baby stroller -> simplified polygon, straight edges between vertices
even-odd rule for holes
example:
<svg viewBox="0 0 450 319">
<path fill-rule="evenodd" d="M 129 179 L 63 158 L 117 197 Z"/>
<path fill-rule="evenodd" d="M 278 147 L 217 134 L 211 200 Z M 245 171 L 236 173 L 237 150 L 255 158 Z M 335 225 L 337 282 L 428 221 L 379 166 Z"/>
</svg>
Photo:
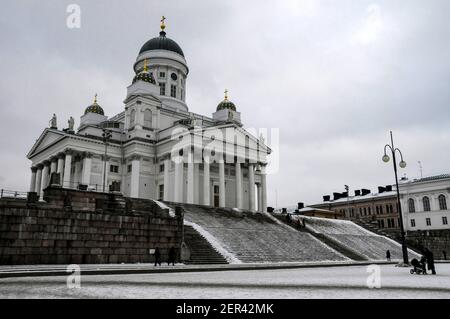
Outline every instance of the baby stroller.
<svg viewBox="0 0 450 319">
<path fill-rule="evenodd" d="M 414 258 L 414 259 L 411 260 L 411 264 L 413 267 L 413 269 L 410 269 L 410 273 L 413 274 L 422 274 L 427 275 L 425 263 L 425 259 L 423 257 L 420 261 Z"/>
</svg>

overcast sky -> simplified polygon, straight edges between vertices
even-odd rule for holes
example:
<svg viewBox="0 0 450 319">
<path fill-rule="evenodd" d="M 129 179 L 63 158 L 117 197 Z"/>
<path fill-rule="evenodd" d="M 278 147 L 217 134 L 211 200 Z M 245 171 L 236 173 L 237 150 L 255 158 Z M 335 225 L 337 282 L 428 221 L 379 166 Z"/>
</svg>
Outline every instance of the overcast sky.
<svg viewBox="0 0 450 319">
<path fill-rule="evenodd" d="M 190 111 L 210 116 L 223 98 L 224 88 L 228 88 L 230 98 L 241 112 L 244 125 L 250 128 L 279 128 L 280 134 L 279 171 L 268 176 L 268 205 L 287 206 L 301 201 L 311 204 L 322 201 L 322 195 L 343 190 L 346 183 L 352 190 L 364 187 L 373 188 L 394 182 L 392 166 L 381 162 L 384 145 L 389 142 L 389 130 L 393 130 L 396 143 L 409 165 L 402 173 L 413 179 L 420 175 L 418 160 L 422 162 L 424 176 L 450 172 L 450 0 L 404 0 L 368 1 L 363 0 L 205 1 L 84 1 L 16 0 L 2 2 L 0 14 L 0 188 L 27 190 L 29 186 L 30 163 L 25 156 L 54 113 L 58 116 L 60 126 L 65 125 L 69 116 L 74 116 L 76 124 L 96 91 L 99 95 L 99 103 L 109 116 L 122 112 L 126 89 L 133 77 L 132 66 L 142 45 L 149 39 L 158 35 L 160 15 L 166 15 L 167 36 L 175 40 L 183 49 L 189 68 L 186 97 Z M 66 27 L 67 7 L 71 2 L 81 6 L 81 29 L 70 29 Z"/>
</svg>

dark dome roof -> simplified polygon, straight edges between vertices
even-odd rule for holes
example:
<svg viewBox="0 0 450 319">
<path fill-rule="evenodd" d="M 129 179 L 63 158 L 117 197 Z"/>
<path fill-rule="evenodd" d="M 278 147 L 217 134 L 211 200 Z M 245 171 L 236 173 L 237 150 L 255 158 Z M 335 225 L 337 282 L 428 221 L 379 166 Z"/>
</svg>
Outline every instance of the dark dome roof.
<svg viewBox="0 0 450 319">
<path fill-rule="evenodd" d="M 166 36 L 166 33 L 162 30 L 159 37 L 156 37 L 146 42 L 142 47 L 139 53 L 140 54 L 147 51 L 156 50 L 166 50 L 174 52 L 179 54 L 184 57 L 184 54 L 180 46 L 174 41 Z"/>
<path fill-rule="evenodd" d="M 97 95 L 95 95 L 94 101 L 92 105 L 88 106 L 85 111 L 85 114 L 89 113 L 93 113 L 97 114 L 104 115 L 104 111 L 101 106 L 97 103 Z"/>
<path fill-rule="evenodd" d="M 219 103 L 217 107 L 217 111 L 219 111 L 225 109 L 229 109 L 235 111 L 236 111 L 236 107 L 235 104 L 227 99 L 226 99 Z"/>
<path fill-rule="evenodd" d="M 101 106 L 95 103 L 86 108 L 85 113 L 85 114 L 90 113 L 94 113 L 102 115 L 104 115 L 104 112 Z"/>
<path fill-rule="evenodd" d="M 132 82 L 133 83 L 134 83 L 139 80 L 150 83 L 155 84 L 157 83 L 155 81 L 152 74 L 146 71 L 143 71 L 136 75 L 135 76 Z"/>
</svg>

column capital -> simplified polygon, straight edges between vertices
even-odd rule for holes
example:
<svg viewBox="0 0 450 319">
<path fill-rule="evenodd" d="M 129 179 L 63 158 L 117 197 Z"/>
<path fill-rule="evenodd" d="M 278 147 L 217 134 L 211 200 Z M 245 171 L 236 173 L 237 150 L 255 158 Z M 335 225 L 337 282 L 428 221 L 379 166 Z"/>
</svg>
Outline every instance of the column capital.
<svg viewBox="0 0 450 319">
<path fill-rule="evenodd" d="M 36 167 L 38 170 L 42 170 L 44 166 L 42 163 L 40 163 L 36 165 Z"/>
<path fill-rule="evenodd" d="M 48 166 L 52 163 L 51 162 L 50 160 L 44 160 L 42 164 L 44 165 L 42 166 Z"/>
<path fill-rule="evenodd" d="M 36 173 L 37 169 L 38 169 L 37 166 L 35 166 L 31 167 L 31 169 L 32 173 Z"/>
<path fill-rule="evenodd" d="M 64 153 L 65 155 L 69 155 L 73 156 L 75 154 L 75 150 L 69 148 L 65 150 Z"/>
<path fill-rule="evenodd" d="M 83 152 L 82 155 L 83 158 L 92 158 L 94 154 L 89 152 Z"/>
<path fill-rule="evenodd" d="M 64 159 L 65 157 L 65 153 L 63 152 L 58 153 L 56 156 L 58 159 Z"/>
</svg>

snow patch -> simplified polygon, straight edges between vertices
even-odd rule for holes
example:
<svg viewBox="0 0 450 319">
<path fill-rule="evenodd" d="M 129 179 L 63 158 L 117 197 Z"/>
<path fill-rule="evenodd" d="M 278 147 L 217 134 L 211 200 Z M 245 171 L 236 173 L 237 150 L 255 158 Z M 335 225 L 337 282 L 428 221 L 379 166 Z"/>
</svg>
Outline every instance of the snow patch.
<svg viewBox="0 0 450 319">
<path fill-rule="evenodd" d="M 192 227 L 199 233 L 212 245 L 214 249 L 218 252 L 231 264 L 241 264 L 242 262 L 234 255 L 228 251 L 224 248 L 222 243 L 221 243 L 211 234 L 201 226 L 195 223 L 190 222 L 186 220 L 184 220 L 184 224 Z"/>
</svg>

